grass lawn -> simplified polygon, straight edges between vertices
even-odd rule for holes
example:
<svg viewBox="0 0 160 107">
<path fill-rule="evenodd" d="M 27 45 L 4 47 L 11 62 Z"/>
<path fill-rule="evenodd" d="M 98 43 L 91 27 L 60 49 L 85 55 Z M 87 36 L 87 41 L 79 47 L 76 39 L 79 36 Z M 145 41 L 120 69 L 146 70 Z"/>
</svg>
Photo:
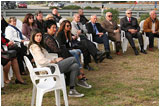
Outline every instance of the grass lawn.
<svg viewBox="0 0 160 107">
<path fill-rule="evenodd" d="M 68 98 L 70 107 L 71 106 L 158 106 L 159 104 L 159 51 L 157 48 L 157 42 L 156 40 L 155 45 L 154 52 L 147 51 L 148 53 L 147 55 L 139 53 L 141 54 L 137 56 L 133 55 L 135 54 L 128 43 L 128 48 L 127 52 L 126 52 L 120 56 L 115 55 L 115 52 L 112 51 L 113 60 L 105 59 L 102 63 L 98 64 L 96 64 L 92 60 L 91 66 L 95 68 L 95 70 L 93 71 L 89 71 L 85 70 L 86 76 L 87 74 L 88 82 L 94 87 L 90 89 L 84 89 L 80 87 L 76 87 L 76 89 L 80 92 L 85 94 L 85 97 L 81 98 Z M 31 83 L 29 75 L 23 77 L 28 84 L 26 86 L 14 84 L 6 85 L 3 90 L 6 94 L 1 95 L 1 105 L 4 106 L 30 106 L 31 99 L 32 93 L 32 83 Z M 43 106 L 55 106 L 54 92 L 51 92 L 44 95 L 43 104 Z M 61 98 L 61 104 L 64 105 L 64 103 L 62 97 Z M 103 49 L 103 45 L 99 45 L 100 49 L 102 50 Z M 12 77 L 12 81 L 16 80 Z M 68 86 L 67 89 L 68 91 Z"/>
</svg>

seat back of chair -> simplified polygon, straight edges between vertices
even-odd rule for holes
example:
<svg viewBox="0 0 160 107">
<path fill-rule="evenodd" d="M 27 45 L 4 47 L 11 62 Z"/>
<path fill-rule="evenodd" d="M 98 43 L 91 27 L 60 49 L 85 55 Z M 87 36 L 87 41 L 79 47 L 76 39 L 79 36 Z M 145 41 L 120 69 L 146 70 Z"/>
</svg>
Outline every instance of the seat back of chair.
<svg viewBox="0 0 160 107">
<path fill-rule="evenodd" d="M 54 74 L 59 75 L 60 75 L 60 71 L 58 65 L 56 64 L 50 64 L 50 65 L 55 67 L 55 71 Z M 32 55 L 34 60 L 37 67 L 43 67 L 39 65 L 31 49 L 29 49 L 29 50 Z M 59 56 L 57 55 L 56 55 L 57 57 Z"/>
<path fill-rule="evenodd" d="M 32 80 L 32 83 L 36 85 L 36 81 L 35 83 L 36 80 L 35 75 L 36 77 L 35 71 L 34 73 L 33 67 L 29 59 L 25 56 L 24 57 L 24 61 L 29 71 L 31 80 Z"/>
<path fill-rule="evenodd" d="M 140 26 L 140 30 L 143 31 L 143 27 L 144 23 L 145 20 L 142 20 L 139 25 Z"/>
</svg>

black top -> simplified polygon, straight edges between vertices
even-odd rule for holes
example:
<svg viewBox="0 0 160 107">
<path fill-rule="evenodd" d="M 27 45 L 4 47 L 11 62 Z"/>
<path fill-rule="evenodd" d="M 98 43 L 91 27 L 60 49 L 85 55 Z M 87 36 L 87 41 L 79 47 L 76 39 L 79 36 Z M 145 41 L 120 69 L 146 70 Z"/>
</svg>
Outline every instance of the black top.
<svg viewBox="0 0 160 107">
<path fill-rule="evenodd" d="M 60 23 L 59 22 L 62 17 L 60 16 L 59 16 L 52 14 L 56 22 L 56 23 Z"/>
<path fill-rule="evenodd" d="M 70 40 L 69 39 L 69 34 L 67 34 L 68 40 L 66 40 L 65 33 L 66 32 L 62 31 L 58 33 L 56 37 L 56 38 L 59 43 L 60 47 L 62 46 L 66 46 L 66 48 L 71 49 L 72 49 L 71 43 L 72 44 Z"/>
<path fill-rule="evenodd" d="M 1 33 L 4 34 L 5 33 L 5 29 L 8 25 L 9 24 L 5 21 L 4 17 L 1 21 Z"/>
<path fill-rule="evenodd" d="M 45 23 L 43 19 L 41 23 L 40 21 L 36 19 L 35 23 L 37 24 L 38 30 L 39 28 L 44 35 L 45 32 Z"/>
<path fill-rule="evenodd" d="M 83 25 L 87 23 L 89 21 L 84 15 L 80 15 L 80 21 Z"/>
</svg>

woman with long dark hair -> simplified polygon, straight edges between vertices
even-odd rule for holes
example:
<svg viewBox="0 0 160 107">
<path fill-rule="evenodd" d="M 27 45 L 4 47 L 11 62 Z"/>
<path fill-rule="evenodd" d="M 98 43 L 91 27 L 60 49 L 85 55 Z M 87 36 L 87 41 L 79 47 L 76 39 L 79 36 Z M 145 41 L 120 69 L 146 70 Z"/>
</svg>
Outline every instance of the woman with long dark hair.
<svg viewBox="0 0 160 107">
<path fill-rule="evenodd" d="M 60 47 L 64 47 L 65 46 L 69 51 L 76 59 L 78 63 L 81 70 L 81 73 L 85 74 L 84 73 L 83 69 L 82 71 L 82 66 L 80 62 L 80 57 L 79 59 L 81 52 L 81 50 L 79 49 L 73 49 L 72 46 L 72 40 L 71 29 L 71 25 L 70 21 L 66 20 L 64 20 L 60 25 L 60 27 L 57 33 L 57 37 L 56 38 L 59 43 Z"/>
<path fill-rule="evenodd" d="M 70 87 L 69 96 L 72 97 L 81 97 L 85 95 L 83 94 L 81 94 L 76 91 L 75 86 L 76 77 L 80 78 L 79 79 L 77 85 L 81 86 L 85 88 L 91 88 L 91 86 L 87 84 L 87 83 L 83 78 L 79 70 L 79 67 L 75 58 L 73 57 L 71 57 L 64 59 L 61 57 L 55 58 L 57 57 L 50 56 L 52 55 L 48 53 L 46 49 L 44 49 L 43 41 L 43 37 L 41 31 L 37 29 L 33 30 L 31 35 L 30 42 L 28 48 L 32 50 L 32 53 L 35 57 L 35 59 L 34 59 L 40 66 L 45 67 L 47 66 L 51 68 L 51 71 L 55 72 L 54 71 L 54 70 L 52 66 L 48 66 L 53 63 L 59 64 L 58 65 L 61 73 L 66 73 L 70 72 Z"/>
<path fill-rule="evenodd" d="M 24 19 L 22 27 L 22 34 L 24 35 L 29 39 L 30 39 L 31 31 L 36 28 L 37 28 L 37 24 L 35 23 L 34 16 L 30 13 L 26 14 L 26 15 Z"/>
</svg>

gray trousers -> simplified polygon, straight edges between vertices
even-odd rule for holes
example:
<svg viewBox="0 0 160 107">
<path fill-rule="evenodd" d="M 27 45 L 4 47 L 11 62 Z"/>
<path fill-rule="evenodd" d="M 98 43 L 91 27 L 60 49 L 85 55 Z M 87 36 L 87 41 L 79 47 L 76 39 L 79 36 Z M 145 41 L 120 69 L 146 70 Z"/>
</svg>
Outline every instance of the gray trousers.
<svg viewBox="0 0 160 107">
<path fill-rule="evenodd" d="M 75 84 L 77 76 L 81 75 L 80 74 L 80 69 L 78 64 L 75 58 L 76 57 L 70 57 L 68 58 L 67 58 L 57 63 L 59 67 L 61 73 L 65 73 L 70 72 L 70 86 L 75 86 Z"/>
</svg>

